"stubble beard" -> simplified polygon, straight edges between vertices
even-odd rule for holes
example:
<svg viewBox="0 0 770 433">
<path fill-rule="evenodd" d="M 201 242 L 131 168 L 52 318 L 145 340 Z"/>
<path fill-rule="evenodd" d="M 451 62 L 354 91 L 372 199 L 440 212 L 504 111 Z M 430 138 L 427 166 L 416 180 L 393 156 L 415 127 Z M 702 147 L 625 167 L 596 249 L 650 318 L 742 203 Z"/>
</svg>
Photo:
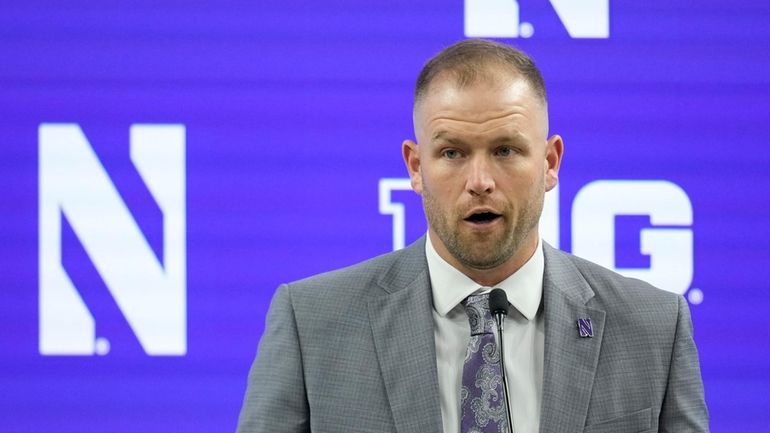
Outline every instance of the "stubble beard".
<svg viewBox="0 0 770 433">
<path fill-rule="evenodd" d="M 452 256 L 464 266 L 473 269 L 486 270 L 495 268 L 503 264 L 519 252 L 532 232 L 537 226 L 542 212 L 544 199 L 544 187 L 536 192 L 525 205 L 518 209 L 514 223 L 510 221 L 514 212 L 513 208 L 509 205 L 502 209 L 505 227 L 501 235 L 497 232 L 487 233 L 477 233 L 459 229 L 464 220 L 456 211 L 443 212 L 437 201 L 428 188 L 423 188 L 422 194 L 424 211 L 430 227 L 436 234 Z"/>
</svg>

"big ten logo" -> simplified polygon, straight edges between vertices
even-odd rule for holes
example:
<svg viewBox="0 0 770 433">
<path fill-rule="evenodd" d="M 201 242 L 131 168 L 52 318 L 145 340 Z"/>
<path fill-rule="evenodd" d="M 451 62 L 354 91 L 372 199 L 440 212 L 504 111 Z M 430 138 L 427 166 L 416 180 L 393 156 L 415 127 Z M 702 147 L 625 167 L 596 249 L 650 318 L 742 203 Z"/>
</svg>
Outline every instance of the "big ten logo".
<svg viewBox="0 0 770 433">
<path fill-rule="evenodd" d="M 520 20 L 520 5 L 518 0 L 464 0 L 464 32 L 466 37 L 528 38 L 534 35 L 535 29 L 532 23 Z M 550 0 L 551 5 L 561 23 L 572 38 L 609 38 L 609 0 Z M 545 4 L 547 0 L 538 0 Z"/>
<path fill-rule="evenodd" d="M 144 351 L 150 355 L 184 355 L 186 351 L 186 276 L 185 127 L 177 124 L 165 125 L 134 124 L 129 131 L 130 161 L 162 214 L 162 252 L 159 257 L 154 252 L 104 166 L 78 124 L 40 124 L 39 133 L 39 352 L 45 355 L 82 355 L 105 354 L 111 349 L 109 340 L 95 334 L 95 319 L 64 265 L 62 254 L 63 220 L 82 246 L 119 310 Z"/>
<path fill-rule="evenodd" d="M 571 233 L 572 253 L 627 276 L 641 279 L 673 293 L 684 294 L 689 290 L 693 275 L 693 234 L 691 229 L 693 214 L 690 198 L 677 184 L 661 180 L 598 180 L 583 186 L 575 196 L 571 209 Z M 392 246 L 394 250 L 404 247 L 407 239 L 414 239 L 416 231 L 425 230 L 425 221 L 419 205 L 404 200 L 404 195 L 412 189 L 408 178 L 386 178 L 379 181 L 379 212 L 391 216 L 393 221 Z M 539 232 L 545 241 L 558 248 L 560 235 L 559 187 L 546 194 Z M 628 252 L 627 256 L 640 256 L 646 260 L 635 263 L 619 254 L 618 235 L 627 235 L 630 245 L 636 245 L 637 251 Z M 629 227 L 626 219 L 641 218 L 644 222 L 636 225 L 635 234 L 622 233 L 617 226 Z M 702 292 L 693 288 L 688 296 L 691 302 L 696 303 L 702 301 Z M 620 258 L 625 258 L 626 264 L 621 263 Z"/>
</svg>

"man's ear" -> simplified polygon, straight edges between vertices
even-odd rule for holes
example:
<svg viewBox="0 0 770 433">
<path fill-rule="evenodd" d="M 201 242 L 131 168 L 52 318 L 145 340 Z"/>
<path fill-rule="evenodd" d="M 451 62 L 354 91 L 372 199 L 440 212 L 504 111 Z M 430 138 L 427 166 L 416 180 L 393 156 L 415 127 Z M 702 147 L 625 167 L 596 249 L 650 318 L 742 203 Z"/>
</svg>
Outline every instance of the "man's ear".
<svg viewBox="0 0 770 433">
<path fill-rule="evenodd" d="M 558 175 L 563 153 L 564 147 L 562 138 L 558 135 L 554 135 L 548 139 L 544 165 L 545 163 L 545 190 L 548 191 L 552 190 L 558 183 Z"/>
<path fill-rule="evenodd" d="M 409 174 L 411 181 L 412 188 L 416 193 L 421 194 L 422 190 L 422 181 L 420 167 L 420 161 L 418 144 L 411 140 L 406 139 L 402 144 L 402 152 L 405 164 Z"/>
</svg>

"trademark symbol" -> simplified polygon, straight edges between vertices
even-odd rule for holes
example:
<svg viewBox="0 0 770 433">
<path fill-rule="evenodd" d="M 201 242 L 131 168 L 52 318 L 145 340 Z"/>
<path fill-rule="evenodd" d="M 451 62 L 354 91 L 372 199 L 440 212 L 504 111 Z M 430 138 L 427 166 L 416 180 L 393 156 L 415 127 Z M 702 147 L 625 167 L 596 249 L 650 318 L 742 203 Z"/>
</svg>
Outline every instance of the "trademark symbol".
<svg viewBox="0 0 770 433">
<path fill-rule="evenodd" d="M 704 295 L 702 291 L 700 289 L 696 288 L 691 288 L 688 293 L 687 298 L 690 303 L 694 305 L 698 305 L 702 303 L 704 299 Z"/>
</svg>

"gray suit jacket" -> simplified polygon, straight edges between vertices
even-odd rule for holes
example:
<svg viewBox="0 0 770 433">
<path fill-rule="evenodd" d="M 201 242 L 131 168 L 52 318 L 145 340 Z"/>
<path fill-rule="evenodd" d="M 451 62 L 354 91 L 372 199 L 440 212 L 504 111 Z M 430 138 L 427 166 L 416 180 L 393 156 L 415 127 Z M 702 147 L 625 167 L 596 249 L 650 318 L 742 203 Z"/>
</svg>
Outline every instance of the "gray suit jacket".
<svg viewBox="0 0 770 433">
<path fill-rule="evenodd" d="M 247 433 L 306 432 L 359 432 L 437 433 L 442 431 L 432 316 L 432 300 L 423 239 L 408 247 L 351 267 L 281 286 L 273 297 L 256 360 L 252 367 L 237 432 Z M 708 432 L 708 421 L 696 349 L 694 344 L 688 307 L 683 298 L 654 288 L 641 281 L 629 279 L 546 245 L 543 304 L 545 339 L 541 432 L 588 433 L 659 432 Z M 595 329 L 593 338 L 579 338 L 576 321 L 589 316 Z"/>
</svg>

